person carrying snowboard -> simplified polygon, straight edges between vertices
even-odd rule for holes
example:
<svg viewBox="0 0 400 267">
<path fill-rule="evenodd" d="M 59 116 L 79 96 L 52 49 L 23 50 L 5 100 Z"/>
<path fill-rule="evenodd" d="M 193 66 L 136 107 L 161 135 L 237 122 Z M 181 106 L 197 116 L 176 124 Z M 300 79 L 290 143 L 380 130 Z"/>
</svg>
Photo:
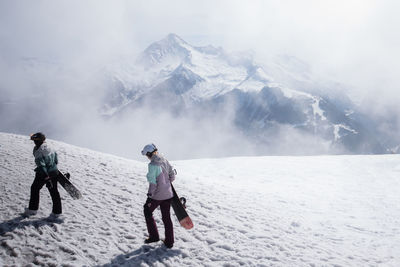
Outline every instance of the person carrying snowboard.
<svg viewBox="0 0 400 267">
<path fill-rule="evenodd" d="M 153 212 L 159 205 L 160 207 L 165 230 L 165 238 L 164 243 L 167 248 L 173 248 L 174 239 L 173 226 L 170 214 L 171 201 L 173 197 L 173 193 L 171 185 L 171 182 L 175 180 L 175 173 L 170 163 L 162 155 L 158 154 L 158 150 L 154 144 L 147 144 L 140 153 L 146 156 L 151 161 L 148 165 L 148 172 L 146 176 L 149 183 L 149 187 L 147 196 L 147 200 L 144 206 L 144 214 L 149 236 L 145 241 L 145 243 L 150 243 L 160 241 L 156 223 L 153 217 Z"/>
<path fill-rule="evenodd" d="M 60 195 L 57 188 L 57 177 L 59 173 L 57 166 L 58 162 L 57 153 L 48 147 L 47 143 L 45 141 L 46 137 L 43 133 L 39 132 L 30 136 L 30 139 L 34 142 L 35 146 L 33 150 L 36 165 L 35 172 L 35 178 L 31 186 L 31 191 L 30 195 L 29 208 L 25 211 L 24 215 L 27 216 L 35 215 L 39 207 L 40 190 L 45 184 L 50 194 L 53 205 L 51 215 L 50 213 L 50 218 L 58 218 L 62 212 L 62 207 Z"/>
</svg>

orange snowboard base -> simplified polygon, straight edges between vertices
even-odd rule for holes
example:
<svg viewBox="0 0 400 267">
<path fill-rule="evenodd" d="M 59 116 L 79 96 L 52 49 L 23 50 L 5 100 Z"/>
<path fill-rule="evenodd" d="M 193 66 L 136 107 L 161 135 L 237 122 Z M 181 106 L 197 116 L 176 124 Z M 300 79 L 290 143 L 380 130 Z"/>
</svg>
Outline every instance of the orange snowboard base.
<svg viewBox="0 0 400 267">
<path fill-rule="evenodd" d="M 185 228 L 186 229 L 190 229 L 194 227 L 192 226 L 194 226 L 192 221 L 189 216 L 187 217 L 186 217 L 180 221 L 181 226 Z"/>
</svg>

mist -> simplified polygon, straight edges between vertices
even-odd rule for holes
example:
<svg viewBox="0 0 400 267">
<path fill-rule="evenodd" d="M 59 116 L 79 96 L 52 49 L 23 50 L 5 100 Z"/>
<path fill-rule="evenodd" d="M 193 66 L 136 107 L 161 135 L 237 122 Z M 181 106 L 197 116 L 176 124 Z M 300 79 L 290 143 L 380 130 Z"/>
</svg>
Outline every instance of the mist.
<svg viewBox="0 0 400 267">
<path fill-rule="evenodd" d="M 332 153 L 329 143 L 312 135 L 308 135 L 289 127 L 280 128 L 270 135 L 271 141 L 266 144 L 261 144 L 242 134 L 232 125 L 230 120 L 224 120 L 220 117 L 216 118 L 205 118 L 200 121 L 185 117 L 177 118 L 168 113 L 155 114 L 153 110 L 142 108 L 127 117 L 109 120 L 105 122 L 101 119 L 84 122 L 64 137 L 66 142 L 137 160 L 144 160 L 140 152 L 145 144 L 154 143 L 162 154 L 173 160 L 184 159 L 244 156 L 277 155 L 311 155 Z M 337 154 L 346 150 L 336 150 Z"/>
<path fill-rule="evenodd" d="M 209 1 L 193 2 L 175 0 L 166 2 L 152 0 L 144 2 L 122 1 L 105 1 L 1 1 L 0 9 L 0 131 L 27 134 L 37 131 L 47 132 L 50 138 L 131 158 L 140 159 L 140 151 L 145 144 L 154 143 L 168 156 L 175 159 L 272 154 L 326 154 L 329 150 L 324 141 L 292 129 L 279 129 L 272 133 L 280 145 L 272 144 L 261 146 L 237 131 L 229 114 L 213 118 L 207 117 L 201 120 L 181 117 L 177 118 L 167 113 L 159 113 L 147 107 L 115 119 L 106 119 L 99 114 L 107 90 L 102 74 L 105 68 L 122 60 L 134 62 L 136 56 L 150 44 L 173 32 L 192 44 L 220 46 L 230 51 L 253 50 L 259 62 L 263 64 L 271 55 L 280 54 L 294 55 L 308 63 L 316 81 L 322 79 L 343 83 L 347 92 L 358 105 L 359 109 L 382 122 L 378 127 L 400 143 L 400 106 L 398 72 L 400 59 L 399 44 L 400 21 L 397 14 L 400 4 L 395 1 L 363 1 L 359 0 L 343 1 L 254 1 L 250 4 L 242 1 Z"/>
</svg>

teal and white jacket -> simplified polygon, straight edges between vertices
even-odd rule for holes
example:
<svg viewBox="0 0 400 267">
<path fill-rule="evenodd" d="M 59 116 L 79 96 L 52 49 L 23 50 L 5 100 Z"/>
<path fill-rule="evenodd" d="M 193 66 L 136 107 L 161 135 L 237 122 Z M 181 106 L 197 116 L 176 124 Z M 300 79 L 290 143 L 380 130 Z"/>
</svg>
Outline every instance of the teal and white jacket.
<svg viewBox="0 0 400 267">
<path fill-rule="evenodd" d="M 36 166 L 35 171 L 41 171 L 48 176 L 49 173 L 57 171 L 59 169 L 57 168 L 58 160 L 57 153 L 51 149 L 46 145 L 48 144 L 44 142 L 41 146 L 37 147 L 35 146 L 33 150 L 33 154 L 35 159 Z"/>
<path fill-rule="evenodd" d="M 148 165 L 148 172 L 146 176 L 149 183 L 148 197 L 157 200 L 164 200 L 172 198 L 173 194 L 171 186 L 171 182 L 175 180 L 175 173 L 172 167 L 168 161 L 161 155 L 157 154 L 152 154 L 151 161 Z"/>
</svg>

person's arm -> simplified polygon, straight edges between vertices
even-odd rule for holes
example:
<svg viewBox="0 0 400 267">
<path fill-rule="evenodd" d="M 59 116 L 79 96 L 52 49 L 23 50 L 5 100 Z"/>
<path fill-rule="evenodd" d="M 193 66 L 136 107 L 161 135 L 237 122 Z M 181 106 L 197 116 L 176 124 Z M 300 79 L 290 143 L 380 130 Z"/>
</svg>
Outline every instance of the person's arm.
<svg viewBox="0 0 400 267">
<path fill-rule="evenodd" d="M 168 173 L 170 182 L 173 182 L 175 179 L 176 172 L 167 160 L 168 168 Z"/>
<path fill-rule="evenodd" d="M 148 172 L 146 176 L 149 183 L 149 188 L 147 196 L 151 198 L 154 194 L 157 188 L 157 182 L 156 178 L 161 174 L 161 167 L 156 165 L 150 164 L 148 166 Z"/>
<path fill-rule="evenodd" d="M 35 158 L 35 162 L 37 166 L 38 170 L 44 171 L 43 172 L 46 176 L 47 178 L 48 176 L 48 172 L 46 167 L 45 158 L 43 157 L 37 157 L 39 158 Z"/>
</svg>

